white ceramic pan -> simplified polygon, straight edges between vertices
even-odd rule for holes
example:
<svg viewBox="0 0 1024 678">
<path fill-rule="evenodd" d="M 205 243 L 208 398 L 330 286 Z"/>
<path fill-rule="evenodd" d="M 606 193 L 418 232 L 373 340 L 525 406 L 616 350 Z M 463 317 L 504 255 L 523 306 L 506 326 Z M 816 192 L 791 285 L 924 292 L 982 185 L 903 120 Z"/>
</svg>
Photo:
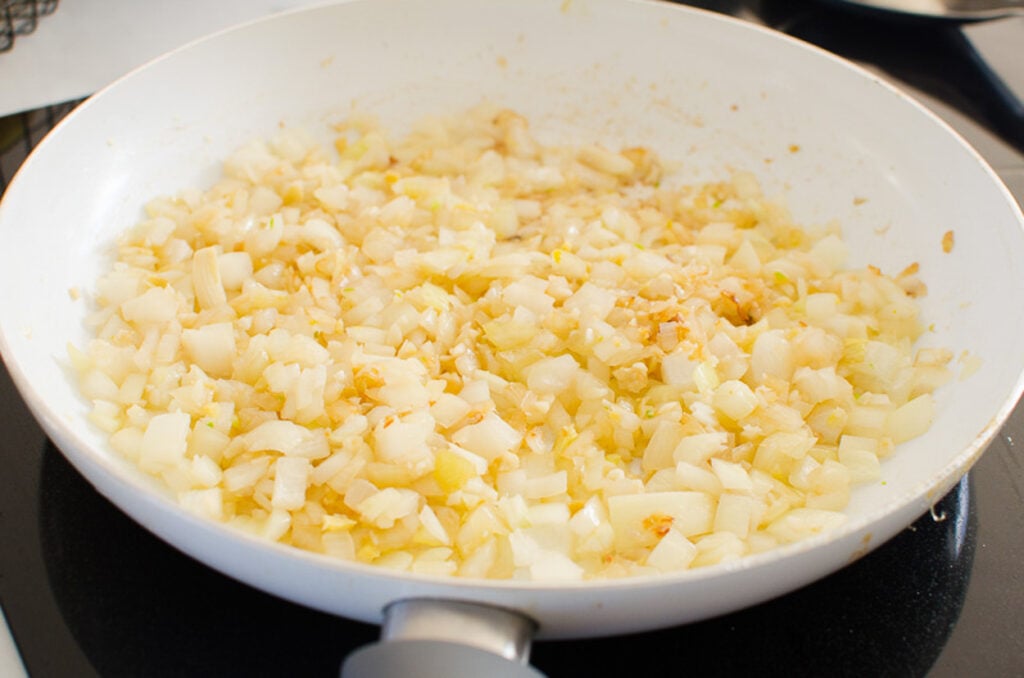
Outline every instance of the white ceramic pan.
<svg viewBox="0 0 1024 678">
<path fill-rule="evenodd" d="M 42 426 L 78 470 L 108 498 L 150 531 L 215 569 L 292 601 L 355 619 L 380 623 L 387 604 L 406 599 L 460 600 L 517 611 L 535 621 L 541 638 L 625 633 L 704 618 L 763 601 L 830 573 L 878 546 L 925 511 L 969 469 L 1004 421 L 1021 393 L 1024 342 L 1024 217 L 990 168 L 948 127 L 893 87 L 833 56 L 768 30 L 668 3 L 619 0 L 363 0 L 313 8 L 259 21 L 186 46 L 112 84 L 76 110 L 33 153 L 11 184 L 0 206 L 0 346 L 9 371 Z M 933 330 L 928 342 L 970 355 L 977 371 L 939 391 L 937 419 L 929 433 L 903 446 L 882 465 L 886 482 L 855 490 L 846 525 L 834 533 L 736 562 L 668 576 L 572 584 L 467 581 L 399 574 L 270 544 L 189 515 L 109 449 L 104 435 L 86 421 L 87 408 L 64 368 L 67 342 L 83 343 L 86 304 L 69 296 L 69 289 L 91 290 L 116 234 L 137 221 L 142 203 L 156 195 L 211 181 L 228 152 L 253 137 L 267 137 L 282 120 L 315 131 L 342 117 L 354 102 L 396 127 L 428 114 L 454 112 L 486 98 L 526 113 L 544 140 L 647 144 L 669 158 L 683 159 L 692 180 L 723 178 L 731 168 L 755 171 L 770 195 L 784 194 L 798 222 L 840 220 L 856 264 L 874 264 L 893 272 L 916 260 L 930 291 L 922 305 Z M 426 637 L 414 608 L 398 606 L 394 635 Z M 946 254 L 940 244 L 945 231 L 955 232 L 955 248 Z"/>
</svg>

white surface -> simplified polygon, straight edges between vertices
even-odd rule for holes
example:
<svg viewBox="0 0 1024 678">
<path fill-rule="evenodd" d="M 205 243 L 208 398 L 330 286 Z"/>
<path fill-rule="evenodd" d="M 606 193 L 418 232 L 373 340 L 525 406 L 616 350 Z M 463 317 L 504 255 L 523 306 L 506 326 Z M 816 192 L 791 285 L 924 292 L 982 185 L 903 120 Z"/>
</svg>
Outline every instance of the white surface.
<svg viewBox="0 0 1024 678">
<path fill-rule="evenodd" d="M 723 613 L 787 592 L 841 567 L 903 528 L 946 492 L 978 456 L 1020 396 L 1024 308 L 1005 301 L 1024 296 L 1024 218 L 1004 188 L 975 153 L 928 112 L 873 77 L 816 49 L 746 24 L 674 5 L 610 0 L 433 0 L 372 0 L 286 15 L 194 45 L 137 73 L 84 104 L 27 162 L 0 206 L 0 289 L 32 289 L 31 304 L 9 294 L 0 306 L 0 349 L 27 402 L 55 443 L 96 487 L 144 525 L 191 555 L 243 581 L 305 605 L 367 621 L 378 621 L 384 603 L 411 596 L 471 599 L 516 608 L 540 620 L 542 637 L 598 635 L 654 628 Z M 108 449 L 103 436 L 85 422 L 85 406 L 59 365 L 68 339 L 82 344 L 84 305 L 70 299 L 68 288 L 90 289 L 113 234 L 135 222 L 144 199 L 210 179 L 218 159 L 250 136 L 269 134 L 282 119 L 314 128 L 340 116 L 355 101 L 393 123 L 473 104 L 483 97 L 515 107 L 531 118 L 542 137 L 651 145 L 667 158 L 687 158 L 691 180 L 721 177 L 729 166 L 753 170 L 772 195 L 784 190 L 798 219 L 813 223 L 837 217 L 857 260 L 894 272 L 917 260 L 930 290 L 923 309 L 936 328 L 927 342 L 982 357 L 977 374 L 942 391 L 933 430 L 903 447 L 883 465 L 886 483 L 856 490 L 846 527 L 831 535 L 736 562 L 677 575 L 567 586 L 415 577 L 337 561 L 257 540 L 187 515 Z M 954 252 L 944 255 L 939 243 L 946 229 L 956 233 Z"/>
<path fill-rule="evenodd" d="M 294 7 L 313 4 L 310 0 L 176 0 L 169 2 L 134 0 L 60 0 L 56 12 L 40 20 L 34 32 L 16 37 L 13 49 L 0 55 L 0 116 L 87 96 L 133 68 L 183 43 L 237 23 Z"/>
<path fill-rule="evenodd" d="M 26 678 L 27 674 L 2 611 L 0 609 L 0 676 L 7 678 Z"/>
</svg>

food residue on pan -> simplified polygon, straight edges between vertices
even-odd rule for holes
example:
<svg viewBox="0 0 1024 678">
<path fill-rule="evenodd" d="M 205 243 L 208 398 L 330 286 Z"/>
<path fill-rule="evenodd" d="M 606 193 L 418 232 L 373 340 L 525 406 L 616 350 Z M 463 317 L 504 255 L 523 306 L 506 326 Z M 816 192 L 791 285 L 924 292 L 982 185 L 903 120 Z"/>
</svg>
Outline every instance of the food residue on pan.
<svg viewBox="0 0 1024 678">
<path fill-rule="evenodd" d="M 958 357 L 958 362 L 961 367 L 959 377 L 961 381 L 968 378 L 979 371 L 983 365 L 983 360 L 979 356 L 964 350 Z"/>
<path fill-rule="evenodd" d="M 427 120 L 398 140 L 367 117 L 341 123 L 334 149 L 319 148 L 301 131 L 285 128 L 270 140 L 253 142 L 230 156 L 216 185 L 151 201 L 145 218 L 119 241 L 116 264 L 95 287 L 94 341 L 70 352 L 94 423 L 110 433 L 111 447 L 162 480 L 187 510 L 311 552 L 425 574 L 546 580 L 629 576 L 711 565 L 772 548 L 838 527 L 853 486 L 881 477 L 881 459 L 931 425 L 932 391 L 949 378 L 949 351 L 913 345 L 923 331 L 914 295 L 924 292 L 914 264 L 893 278 L 876 268 L 846 269 L 846 247 L 836 226 L 803 229 L 782 206 L 766 200 L 752 174 L 692 187 L 678 185 L 653 148 L 540 145 L 521 115 L 484 105 L 460 116 Z"/>
<path fill-rule="evenodd" d="M 871 550 L 871 542 L 873 538 L 873 534 L 869 532 L 864 534 L 857 549 L 852 552 L 848 560 L 851 563 L 856 561 L 868 554 Z"/>
<path fill-rule="evenodd" d="M 907 295 L 913 298 L 924 297 L 927 293 L 927 288 L 925 284 L 918 276 L 920 270 L 920 266 L 918 262 L 913 262 L 897 275 L 895 279 L 903 288 Z"/>
<path fill-rule="evenodd" d="M 954 233 L 952 230 L 948 230 L 943 234 L 942 241 L 942 249 L 944 253 L 951 253 L 953 249 L 954 245 Z"/>
</svg>

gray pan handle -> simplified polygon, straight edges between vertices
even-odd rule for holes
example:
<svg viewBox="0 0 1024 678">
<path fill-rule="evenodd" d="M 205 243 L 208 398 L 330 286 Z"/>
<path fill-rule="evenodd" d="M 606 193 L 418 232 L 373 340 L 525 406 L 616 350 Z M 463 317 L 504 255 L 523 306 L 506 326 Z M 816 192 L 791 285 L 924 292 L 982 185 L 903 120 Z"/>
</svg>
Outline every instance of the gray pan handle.
<svg viewBox="0 0 1024 678">
<path fill-rule="evenodd" d="M 1011 97 L 1018 108 L 1024 111 L 1024 9 L 1019 16 L 963 25 L 961 30 L 979 58 L 1007 90 L 1006 96 Z"/>
<path fill-rule="evenodd" d="M 534 621 L 516 612 L 492 606 L 462 601 L 427 599 L 409 599 L 390 604 L 385 610 L 380 642 L 360 648 L 346 658 L 341 671 L 341 678 L 391 678 L 405 676 L 420 678 L 449 678 L 453 676 L 482 676 L 498 678 L 544 678 L 543 674 L 528 664 L 530 645 L 536 625 Z"/>
<path fill-rule="evenodd" d="M 1024 15 L 1014 17 L 964 24 L 959 28 L 966 52 L 974 60 L 981 78 L 987 82 L 991 90 L 1002 103 L 1001 109 L 992 112 L 1002 133 L 1010 138 L 1019 148 L 1024 148 Z"/>
</svg>

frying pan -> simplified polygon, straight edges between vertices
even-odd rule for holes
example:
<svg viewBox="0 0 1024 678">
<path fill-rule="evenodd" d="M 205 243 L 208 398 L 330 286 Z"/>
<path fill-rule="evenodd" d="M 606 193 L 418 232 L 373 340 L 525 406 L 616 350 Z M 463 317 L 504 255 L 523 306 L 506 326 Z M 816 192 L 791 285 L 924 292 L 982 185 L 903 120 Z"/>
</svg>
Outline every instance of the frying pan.
<svg viewBox="0 0 1024 678">
<path fill-rule="evenodd" d="M 98 490 L 144 527 L 205 564 L 258 588 L 311 607 L 367 622 L 387 621 L 384 636 L 422 644 L 447 634 L 496 656 L 523 660 L 533 628 L 541 639 L 619 634 L 703 619 L 772 598 L 835 571 L 881 544 L 929 508 L 970 468 L 1005 420 L 1022 392 L 1024 308 L 1012 300 L 1024 298 L 1024 217 L 1008 192 L 978 154 L 936 117 L 879 78 L 816 48 L 764 29 L 700 10 L 646 0 L 355 0 L 277 15 L 187 45 L 114 82 L 66 118 L 24 163 L 0 204 L 0 352 L 25 401 L 62 453 Z M 107 265 L 115 236 L 137 221 L 148 198 L 212 182 L 224 156 L 253 137 L 268 137 L 282 121 L 321 134 L 353 108 L 372 112 L 396 131 L 427 114 L 453 113 L 486 99 L 524 113 L 543 142 L 646 145 L 679 164 L 685 181 L 724 180 L 734 168 L 755 172 L 769 195 L 783 197 L 800 224 L 840 222 L 855 265 L 872 264 L 893 273 L 916 261 L 929 290 L 921 308 L 931 328 L 924 341 L 962 356 L 960 376 L 937 393 L 937 418 L 927 434 L 901 446 L 883 465 L 884 482 L 855 489 L 843 528 L 739 561 L 671 575 L 573 583 L 462 580 L 392 572 L 269 543 L 185 513 L 164 490 L 110 450 L 104 434 L 93 428 L 66 364 L 66 344 L 84 345 L 87 301 L 70 291 L 86 293 Z M 944 232 L 956 235 L 952 251 L 942 248 Z"/>
</svg>

